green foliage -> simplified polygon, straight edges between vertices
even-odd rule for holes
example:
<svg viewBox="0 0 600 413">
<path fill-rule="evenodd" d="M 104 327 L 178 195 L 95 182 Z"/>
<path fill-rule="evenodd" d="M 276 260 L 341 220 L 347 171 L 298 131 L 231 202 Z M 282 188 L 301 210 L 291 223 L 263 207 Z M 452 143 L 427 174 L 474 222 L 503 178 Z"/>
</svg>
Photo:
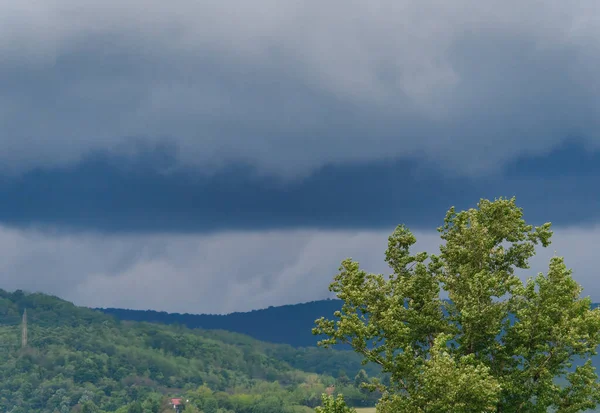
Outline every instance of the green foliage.
<svg viewBox="0 0 600 413">
<path fill-rule="evenodd" d="M 322 399 L 322 406 L 317 407 L 315 410 L 316 413 L 356 413 L 356 410 L 347 406 L 342 395 L 335 397 L 323 394 Z"/>
<path fill-rule="evenodd" d="M 418 412 L 545 412 L 553 409 L 558 412 L 576 412 L 595 407 L 600 400 L 600 389 L 594 369 L 589 361 L 573 369 L 573 362 L 593 356 L 600 341 L 600 311 L 592 308 L 589 298 L 580 298 L 581 287 L 573 280 L 561 257 L 552 257 L 547 273 L 530 278 L 524 283 L 515 273 L 517 269 L 526 269 L 537 245 L 548 246 L 552 234 L 549 223 L 536 227 L 526 224 L 514 199 L 481 200 L 477 208 L 457 213 L 452 207 L 439 230 L 442 242 L 439 255 L 412 254 L 410 250 L 417 240 L 405 226 L 398 226 L 389 239 L 386 260 L 393 271 L 393 275 L 368 274 L 350 259 L 344 260 L 330 288 L 344 303 L 341 311 L 335 312 L 333 320 L 319 319 L 313 333 L 328 336 L 319 343 L 325 347 L 341 342 L 348 344 L 368 362 L 378 364 L 390 377 L 389 384 L 373 383 L 370 388 L 378 388 L 384 393 L 377 410 L 384 413 Z M 448 293 L 448 299 L 442 299 L 442 292 Z"/>
<path fill-rule="evenodd" d="M 362 369 L 370 376 L 376 376 L 381 374 L 381 370 L 380 366 L 372 364 L 367 366 L 363 366 L 361 356 L 350 350 L 337 350 L 314 347 L 297 348 L 286 344 L 276 344 L 261 342 L 244 335 L 220 330 L 203 330 L 203 336 L 217 340 L 235 346 L 244 350 L 251 349 L 256 347 L 256 343 L 260 343 L 261 351 L 270 357 L 284 361 L 294 368 L 302 371 L 320 374 L 332 374 L 336 375 L 340 370 L 346 370 L 350 372 L 357 372 Z"/>
<path fill-rule="evenodd" d="M 332 374 L 342 367 L 355 375 L 360 369 L 360 360 L 355 357 L 346 365 L 337 351 L 318 349 L 295 349 L 289 346 L 263 343 L 245 336 L 223 332 L 212 332 L 148 323 L 120 322 L 110 316 L 88 309 L 77 307 L 63 300 L 41 294 L 28 294 L 21 291 L 10 293 L 0 290 L 0 411 L 38 413 L 78 413 L 132 412 L 153 413 L 174 412 L 167 400 L 171 395 L 187 399 L 186 411 L 200 411 L 206 413 L 296 413 L 319 404 L 318 396 L 335 380 Z M 27 308 L 28 316 L 29 346 L 25 350 L 20 347 L 20 323 L 22 311 Z M 358 404 L 367 401 L 373 406 L 377 395 L 355 399 Z M 339 388 L 340 392 L 351 393 L 352 386 Z M 333 366 L 335 370 L 328 371 L 319 365 L 321 361 L 324 366 Z M 336 359 L 332 365 L 328 357 Z"/>
</svg>

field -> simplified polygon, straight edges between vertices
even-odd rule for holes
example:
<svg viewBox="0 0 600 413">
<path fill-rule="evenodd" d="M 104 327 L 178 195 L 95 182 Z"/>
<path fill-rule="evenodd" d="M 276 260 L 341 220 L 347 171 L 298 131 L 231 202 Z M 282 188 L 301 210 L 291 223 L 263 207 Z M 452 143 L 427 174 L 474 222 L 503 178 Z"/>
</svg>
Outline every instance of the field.
<svg viewBox="0 0 600 413">
<path fill-rule="evenodd" d="M 374 413 L 376 412 L 376 408 L 374 407 L 369 407 L 367 408 L 356 408 L 357 413 Z"/>
</svg>

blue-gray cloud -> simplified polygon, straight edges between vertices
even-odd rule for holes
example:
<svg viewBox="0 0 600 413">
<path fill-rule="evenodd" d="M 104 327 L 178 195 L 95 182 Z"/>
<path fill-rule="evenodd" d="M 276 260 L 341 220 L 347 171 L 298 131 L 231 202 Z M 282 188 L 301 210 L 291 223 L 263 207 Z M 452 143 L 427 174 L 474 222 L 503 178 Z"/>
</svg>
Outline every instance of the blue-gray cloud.
<svg viewBox="0 0 600 413">
<path fill-rule="evenodd" d="M 600 29 L 597 0 L 530 2 L 515 1 L 442 0 L 305 0 L 207 1 L 106 0 L 96 4 L 70 0 L 32 2 L 0 0 L 0 250 L 0 281 L 4 288 L 23 288 L 55 293 L 88 305 L 216 312 L 248 309 L 323 297 L 340 260 L 351 254 L 375 272 L 381 269 L 386 236 L 398 222 L 412 226 L 429 251 L 439 242 L 434 231 L 449 206 L 472 207 L 480 197 L 515 196 L 531 222 L 551 221 L 560 227 L 555 245 L 596 301 L 600 295 L 594 277 L 600 208 L 600 71 Z M 172 286 L 182 292 L 178 303 L 165 303 L 160 292 Z"/>
<path fill-rule="evenodd" d="M 413 160 L 325 166 L 306 178 L 290 182 L 260 175 L 251 167 L 231 167 L 212 175 L 199 174 L 194 170 L 170 169 L 175 162 L 169 154 L 175 150 L 168 146 L 147 149 L 135 162 L 125 162 L 123 158 L 98 154 L 70 167 L 34 170 L 18 177 L 8 176 L 0 181 L 0 223 L 18 227 L 36 225 L 54 228 L 106 232 L 159 232 L 190 233 L 229 230 L 260 230 L 297 228 L 356 229 L 390 228 L 399 223 L 405 223 L 419 229 L 430 229 L 440 225 L 445 212 L 452 204 L 459 208 L 473 207 L 481 197 L 515 196 L 533 222 L 551 221 L 559 225 L 579 225 L 597 221 L 600 217 L 600 192 L 597 183 L 600 172 L 600 152 L 591 152 L 573 143 L 541 157 L 519 159 L 508 165 L 504 173 L 480 178 L 468 178 L 421 166 Z"/>
<path fill-rule="evenodd" d="M 475 175 L 496 170 L 520 155 L 542 154 L 575 134 L 592 146 L 598 148 L 600 37 L 596 1 L 568 2 L 553 0 L 540 5 L 513 0 L 494 1 L 460 0 L 450 4 L 437 0 L 316 1 L 206 1 L 180 0 L 167 4 L 157 0 L 105 1 L 99 6 L 71 0 L 30 4 L 5 0 L 0 2 L 0 167 L 6 172 L 20 173 L 39 166 L 74 165 L 96 150 L 125 154 L 123 141 L 134 135 L 152 143 L 167 137 L 177 143 L 177 165 L 210 173 L 240 161 L 261 172 L 291 179 L 312 174 L 329 165 L 416 157 L 450 171 Z"/>
<path fill-rule="evenodd" d="M 0 225 L 0 248 L 3 258 L 0 262 L 0 283 L 4 289 L 21 289 L 51 293 L 72 300 L 81 305 L 146 309 L 186 312 L 222 313 L 319 299 L 329 296 L 327 288 L 343 259 L 349 257 L 359 261 L 362 267 L 369 272 L 390 272 L 383 258 L 387 237 L 394 228 L 375 231 L 325 231 L 319 230 L 230 232 L 214 234 L 172 235 L 124 235 L 120 234 L 106 235 L 63 233 L 42 233 L 37 231 L 8 229 Z M 549 259 L 556 251 L 574 271 L 574 278 L 584 286 L 584 294 L 591 296 L 594 301 L 600 301 L 600 286 L 597 282 L 597 248 L 600 229 L 597 225 L 584 228 L 556 228 L 552 244 L 548 249 L 539 248 L 539 255 L 532 260 L 532 269 L 518 273 L 525 277 L 547 270 Z M 417 239 L 416 251 L 436 252 L 441 240 L 435 230 L 415 231 Z M 165 300 L 164 291 L 178 291 L 178 300 Z"/>
</svg>

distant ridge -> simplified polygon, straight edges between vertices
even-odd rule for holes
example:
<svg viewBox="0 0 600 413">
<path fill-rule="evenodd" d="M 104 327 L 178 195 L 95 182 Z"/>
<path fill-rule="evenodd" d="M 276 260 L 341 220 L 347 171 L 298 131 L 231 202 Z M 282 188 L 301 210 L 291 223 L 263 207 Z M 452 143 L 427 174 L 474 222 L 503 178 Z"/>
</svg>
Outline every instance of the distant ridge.
<svg viewBox="0 0 600 413">
<path fill-rule="evenodd" d="M 100 308 L 94 309 L 122 320 L 152 322 L 173 325 L 181 325 L 192 328 L 223 330 L 245 334 L 261 341 L 289 344 L 295 347 L 307 347 L 316 346 L 319 337 L 312 335 L 311 331 L 315 324 L 315 320 L 321 317 L 331 318 L 334 312 L 340 309 L 343 301 L 336 299 L 327 299 L 297 304 L 271 307 L 247 312 L 237 312 L 225 315 L 177 313 L 170 313 L 151 310 L 139 310 L 108 308 Z M 342 349 L 349 348 L 345 345 L 338 345 L 337 348 Z M 600 307 L 600 303 L 592 303 L 593 308 Z"/>
<path fill-rule="evenodd" d="M 313 336 L 311 331 L 315 324 L 315 320 L 321 317 L 330 318 L 342 305 L 342 300 L 328 299 L 298 304 L 280 306 L 246 312 L 238 312 L 225 315 L 168 313 L 150 310 L 139 310 L 108 308 L 97 308 L 96 310 L 112 315 L 122 320 L 141 321 L 168 324 L 177 324 L 192 328 L 212 329 L 223 330 L 245 334 L 259 340 L 275 343 L 283 343 L 298 347 L 306 347 L 315 346 L 320 337 Z"/>
</svg>

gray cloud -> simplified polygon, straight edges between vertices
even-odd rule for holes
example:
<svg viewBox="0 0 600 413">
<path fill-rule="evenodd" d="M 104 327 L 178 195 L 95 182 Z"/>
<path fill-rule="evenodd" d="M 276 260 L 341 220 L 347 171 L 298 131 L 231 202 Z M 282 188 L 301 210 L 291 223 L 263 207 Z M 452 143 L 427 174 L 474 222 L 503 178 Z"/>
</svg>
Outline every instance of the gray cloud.
<svg viewBox="0 0 600 413">
<path fill-rule="evenodd" d="M 22 289 L 52 293 L 81 305 L 109 307 L 120 307 L 198 313 L 224 313 L 313 300 L 328 297 L 327 288 L 343 259 L 349 256 L 359 261 L 362 267 L 371 272 L 389 272 L 383 258 L 389 231 L 283 231 L 227 232 L 211 235 L 110 236 L 57 234 L 0 228 L 0 249 L 4 252 L 0 264 L 0 285 L 6 289 Z M 567 265 L 574 269 L 574 275 L 595 301 L 600 301 L 600 287 L 596 281 L 596 246 L 600 237 L 600 226 L 588 228 L 560 228 L 556 230 L 553 245 L 540 253 L 532 262 L 532 268 L 523 275 L 531 275 L 546 270 L 549 258 L 554 252 L 565 257 Z M 420 231 L 415 233 L 419 241 L 415 250 L 437 251 L 439 239 L 435 231 Z"/>
<path fill-rule="evenodd" d="M 307 173 L 324 164 L 413 156 L 468 174 L 491 170 L 517 155 L 546 152 L 568 136 L 577 135 L 598 148 L 600 75 L 596 69 L 600 64 L 600 10 L 596 0 L 540 2 L 459 0 L 449 3 L 438 0 L 323 1 L 267 0 L 229 2 L 180 0 L 168 3 L 156 0 L 106 1 L 96 4 L 65 0 L 38 2 L 1 0 L 0 7 L 0 161 L 4 171 L 75 162 L 91 150 L 132 151 L 127 141 L 134 136 L 152 141 L 170 139 L 178 144 L 180 163 L 209 171 L 231 162 L 246 161 L 263 171 L 289 177 Z"/>
</svg>

